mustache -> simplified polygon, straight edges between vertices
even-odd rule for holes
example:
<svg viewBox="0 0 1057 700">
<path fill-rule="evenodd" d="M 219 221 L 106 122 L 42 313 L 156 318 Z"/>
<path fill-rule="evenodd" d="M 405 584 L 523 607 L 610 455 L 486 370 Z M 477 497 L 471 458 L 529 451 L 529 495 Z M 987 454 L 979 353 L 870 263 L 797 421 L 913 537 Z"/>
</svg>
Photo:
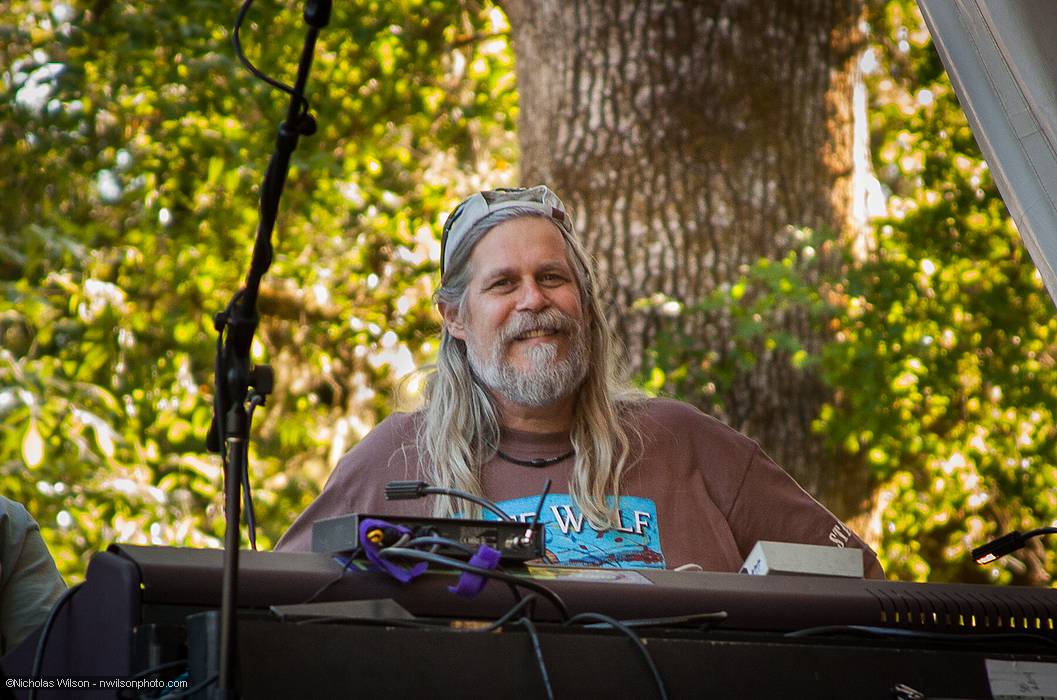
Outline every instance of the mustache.
<svg viewBox="0 0 1057 700">
<path fill-rule="evenodd" d="M 524 312 L 517 315 L 505 326 L 501 329 L 498 340 L 504 345 L 510 343 L 518 337 L 526 333 L 539 330 L 554 331 L 570 334 L 577 330 L 577 322 L 571 317 L 556 309 L 550 308 L 538 313 L 530 312 Z"/>
</svg>

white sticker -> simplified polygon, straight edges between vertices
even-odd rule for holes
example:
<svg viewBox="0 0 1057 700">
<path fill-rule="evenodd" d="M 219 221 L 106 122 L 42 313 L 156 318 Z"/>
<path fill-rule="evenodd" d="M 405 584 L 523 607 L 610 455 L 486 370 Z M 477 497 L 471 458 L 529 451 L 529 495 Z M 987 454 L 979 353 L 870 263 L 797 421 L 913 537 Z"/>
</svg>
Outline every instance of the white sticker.
<svg viewBox="0 0 1057 700">
<path fill-rule="evenodd" d="M 1051 663 L 1020 661 L 1009 661 L 986 659 L 986 666 L 992 695 L 995 700 L 1057 700 L 1057 664 Z"/>
<path fill-rule="evenodd" d="M 564 581 L 584 581 L 601 583 L 653 585 L 652 581 L 637 571 L 629 569 L 605 569 L 527 565 L 526 569 L 531 578 L 547 580 L 560 579 Z"/>
</svg>

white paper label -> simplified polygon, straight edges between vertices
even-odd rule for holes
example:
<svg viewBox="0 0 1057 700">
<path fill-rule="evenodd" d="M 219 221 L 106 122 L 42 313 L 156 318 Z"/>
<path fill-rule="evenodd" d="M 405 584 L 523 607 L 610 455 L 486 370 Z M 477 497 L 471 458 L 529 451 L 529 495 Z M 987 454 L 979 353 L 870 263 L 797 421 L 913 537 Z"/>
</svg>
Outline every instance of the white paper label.
<svg viewBox="0 0 1057 700">
<path fill-rule="evenodd" d="M 995 700 L 1057 700 L 1057 664 L 1051 663 L 1020 661 L 1009 661 L 986 659 L 986 666 L 992 695 Z"/>
</svg>

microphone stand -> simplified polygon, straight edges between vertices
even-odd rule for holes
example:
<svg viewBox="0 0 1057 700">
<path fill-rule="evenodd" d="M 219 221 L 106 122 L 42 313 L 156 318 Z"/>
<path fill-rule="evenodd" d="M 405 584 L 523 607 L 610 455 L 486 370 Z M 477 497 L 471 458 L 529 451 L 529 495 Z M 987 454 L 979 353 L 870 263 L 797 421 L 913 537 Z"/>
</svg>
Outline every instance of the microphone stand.
<svg viewBox="0 0 1057 700">
<path fill-rule="evenodd" d="M 272 372 L 268 366 L 252 366 L 250 360 L 251 345 L 259 319 L 256 309 L 261 280 L 272 261 L 272 234 L 292 152 L 296 149 L 300 136 L 309 136 L 316 132 L 316 122 L 309 112 L 304 93 L 319 31 L 329 23 L 331 0 L 307 0 L 303 16 L 308 28 L 286 119 L 280 124 L 276 144 L 263 181 L 259 204 L 259 220 L 250 269 L 244 287 L 235 294 L 226 309 L 215 316 L 214 325 L 218 332 L 215 377 L 214 415 L 207 440 L 207 449 L 223 456 L 226 518 L 218 668 L 218 684 L 213 695 L 222 698 L 237 697 L 237 594 L 240 535 L 240 495 L 243 475 L 248 474 L 248 443 L 250 428 L 247 401 L 260 403 L 271 390 Z M 245 493 L 249 501 L 248 481 Z"/>
</svg>

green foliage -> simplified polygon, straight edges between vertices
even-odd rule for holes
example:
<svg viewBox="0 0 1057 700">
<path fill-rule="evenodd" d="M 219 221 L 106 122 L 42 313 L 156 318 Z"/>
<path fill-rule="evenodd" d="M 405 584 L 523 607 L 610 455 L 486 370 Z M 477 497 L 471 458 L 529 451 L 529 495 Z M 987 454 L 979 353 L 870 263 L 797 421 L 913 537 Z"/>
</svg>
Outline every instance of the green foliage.
<svg viewBox="0 0 1057 700">
<path fill-rule="evenodd" d="M 1039 541 L 985 569 L 970 562 L 969 550 L 1010 529 L 1024 530 L 1057 523 L 1057 432 L 1053 407 L 1057 398 L 1057 323 L 1053 304 L 1006 211 L 913 1 L 892 0 L 871 4 L 871 49 L 867 58 L 873 162 L 887 197 L 888 217 L 875 222 L 874 244 L 865 256 L 834 236 L 800 232 L 792 253 L 780 261 L 761 260 L 694 308 L 664 297 L 642 301 L 672 318 L 661 331 L 641 380 L 646 388 L 721 407 L 719 400 L 735 378 L 754 368 L 761 352 L 778 352 L 795 368 L 819 368 L 835 395 L 813 423 L 816 432 L 848 469 L 869 469 L 876 485 L 871 511 L 857 523 L 876 547 L 889 576 L 915 580 L 994 580 L 1006 583 L 1048 583 L 1057 569 L 1053 547 Z M 732 344 L 721 351 L 685 331 L 687 314 L 698 317 L 698 327 L 733 323 Z M 787 330 L 789 314 L 798 314 L 815 328 L 827 328 L 833 340 L 819 349 Z"/>
<path fill-rule="evenodd" d="M 9 194 L 0 204 L 0 493 L 24 503 L 40 522 L 64 575 L 79 577 L 88 555 L 114 540 L 176 544 L 217 544 L 222 533 L 219 462 L 202 448 L 211 413 L 213 346 L 212 314 L 222 309 L 245 275 L 255 228 L 257 190 L 288 100 L 241 69 L 230 45 L 231 8 L 213 3 L 106 3 L 13 2 L 0 8 L 0 72 L 4 79 L 0 111 L 0 187 Z M 437 221 L 469 184 L 504 184 L 512 175 L 516 105 L 505 20 L 493 7 L 438 0 L 336 3 L 331 23 L 321 34 L 307 92 L 321 129 L 295 151 L 275 233 L 276 259 L 265 281 L 254 360 L 274 365 L 278 389 L 258 415 L 251 466 L 262 545 L 269 546 L 318 491 L 334 458 L 389 410 L 395 384 L 431 356 L 435 322 L 429 303 L 438 255 Z M 256 2 L 241 33 L 248 56 L 265 72 L 292 83 L 306 30 L 298 11 L 273 2 Z"/>
<path fill-rule="evenodd" d="M 222 534 L 219 462 L 202 448 L 212 409 L 213 313 L 223 308 L 245 274 L 257 216 L 256 194 L 287 100 L 243 71 L 230 48 L 231 10 L 214 3 L 35 2 L 0 5 L 0 187 L 10 195 L 0 200 L 0 493 L 24 503 L 37 517 L 65 575 L 78 578 L 88 555 L 114 540 L 215 546 Z M 816 420 L 817 433 L 853 468 L 870 468 L 878 486 L 871 521 L 887 571 L 900 578 L 971 579 L 985 575 L 965 561 L 969 548 L 1002 531 L 1057 521 L 1054 406 L 1057 379 L 1054 310 L 999 198 L 912 2 L 893 0 L 870 5 L 875 70 L 869 76 L 875 166 L 889 197 L 889 217 L 877 223 L 875 246 L 862 258 L 817 232 L 791 230 L 794 251 L 782 260 L 757 262 L 693 309 L 674 299 L 650 298 L 663 322 L 644 383 L 652 391 L 716 400 L 766 352 L 824 373 L 836 397 Z M 277 369 L 277 391 L 258 415 L 250 464 L 263 546 L 268 547 L 317 492 L 336 458 L 390 409 L 401 384 L 413 396 L 418 378 L 411 369 L 431 359 L 436 327 L 429 301 L 436 272 L 439 218 L 469 188 L 510 183 L 517 154 L 512 135 L 517 107 L 505 19 L 492 5 L 443 0 L 335 3 L 333 20 L 321 35 L 308 92 L 321 129 L 295 152 L 275 234 L 276 259 L 265 281 L 254 358 Z M 247 54 L 264 71 L 290 82 L 305 33 L 297 10 L 257 0 L 242 31 Z M 999 581 L 1046 581 L 1057 567 L 1041 544 L 990 569 Z M 732 323 L 729 348 L 708 348 L 680 322 L 687 316 Z M 788 331 L 790 315 L 831 330 L 834 342 L 821 349 Z"/>
<path fill-rule="evenodd" d="M 1054 401 L 1057 396 L 1057 323 L 1052 302 L 1010 220 L 913 2 L 888 2 L 873 18 L 879 69 L 870 77 L 874 103 L 871 113 L 875 166 L 890 195 L 888 219 L 878 222 L 876 248 L 869 259 L 851 266 L 839 305 L 836 343 L 828 348 L 823 360 L 838 397 L 818 420 L 818 430 L 850 454 L 862 456 L 880 483 L 875 512 L 883 525 L 882 556 L 891 575 L 922 580 L 967 580 L 988 577 L 1007 582 L 1046 582 L 1057 569 L 1053 549 L 1040 543 L 985 570 L 968 562 L 970 548 L 1006 531 L 1044 526 L 1057 520 Z"/>
<path fill-rule="evenodd" d="M 700 304 L 687 304 L 660 295 L 640 300 L 635 308 L 653 308 L 660 320 L 657 337 L 649 349 L 638 381 L 648 392 L 678 397 L 701 405 L 703 395 L 714 411 L 722 411 L 721 397 L 731 389 L 736 379 L 743 376 L 755 367 L 763 354 L 773 354 L 783 358 L 799 371 L 818 366 L 819 358 L 799 335 L 789 330 L 789 317 L 794 314 L 812 325 L 824 324 L 832 314 L 831 304 L 824 298 L 817 283 L 821 273 L 820 258 L 832 256 L 834 245 L 832 237 L 805 229 L 791 230 L 791 250 L 780 260 L 761 259 L 742 270 L 739 277 L 711 291 Z M 702 333 L 686 331 L 685 316 L 697 318 L 696 327 L 713 327 L 719 324 L 729 324 L 731 329 L 729 347 L 714 348 Z"/>
</svg>

